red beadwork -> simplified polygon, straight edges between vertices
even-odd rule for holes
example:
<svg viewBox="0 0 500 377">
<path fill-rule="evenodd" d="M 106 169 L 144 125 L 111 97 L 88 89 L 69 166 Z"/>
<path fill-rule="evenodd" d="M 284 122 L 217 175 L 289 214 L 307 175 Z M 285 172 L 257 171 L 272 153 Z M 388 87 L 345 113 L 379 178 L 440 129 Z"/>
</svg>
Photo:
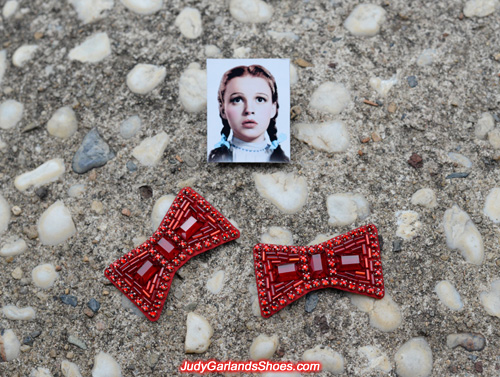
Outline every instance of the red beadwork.
<svg viewBox="0 0 500 377">
<path fill-rule="evenodd" d="M 261 312 L 264 317 L 269 317 L 289 304 L 297 300 L 308 292 L 332 286 L 338 289 L 361 294 L 375 298 L 382 298 L 384 294 L 383 274 L 377 230 L 375 226 L 370 224 L 331 239 L 323 243 L 312 246 L 290 246 L 259 244 L 254 247 L 254 262 Z"/>
<path fill-rule="evenodd" d="M 219 245 L 233 240 L 239 237 L 239 231 L 219 212 L 191 188 L 185 188 L 178 194 L 158 228 L 149 240 L 126 254 L 106 268 L 104 274 L 114 285 L 129 297 L 136 306 L 152 321 L 158 320 L 163 308 L 172 281 L 171 276 L 192 257 L 214 248 Z"/>
</svg>

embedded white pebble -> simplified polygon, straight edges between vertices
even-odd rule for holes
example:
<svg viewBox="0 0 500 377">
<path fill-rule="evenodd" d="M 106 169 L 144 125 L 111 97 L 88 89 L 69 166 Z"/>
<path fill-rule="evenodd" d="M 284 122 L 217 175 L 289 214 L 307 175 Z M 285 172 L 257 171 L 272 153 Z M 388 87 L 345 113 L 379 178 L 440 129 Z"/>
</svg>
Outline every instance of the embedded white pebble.
<svg viewBox="0 0 500 377">
<path fill-rule="evenodd" d="M 141 125 L 142 123 L 140 118 L 137 114 L 128 118 L 121 123 L 120 128 L 120 133 L 121 137 L 125 139 L 129 139 L 136 135 L 139 131 L 141 129 Z"/>
<path fill-rule="evenodd" d="M 24 107 L 22 103 L 14 100 L 5 100 L 0 106 L 0 128 L 4 129 L 8 129 L 12 128 L 21 120 Z"/>
<path fill-rule="evenodd" d="M 458 153 L 453 152 L 449 152 L 448 155 L 451 161 L 466 168 L 470 168 L 472 167 L 472 163 L 470 159 L 463 155 Z"/>
<path fill-rule="evenodd" d="M 69 0 L 69 2 L 75 9 L 78 18 L 85 24 L 93 22 L 102 18 L 108 15 L 106 11 L 112 9 L 114 5 L 114 0 Z"/>
<path fill-rule="evenodd" d="M 417 212 L 408 210 L 410 211 L 397 211 L 395 215 L 396 217 L 396 222 L 398 227 L 396 233 L 397 236 L 405 240 L 410 240 L 416 236 L 422 224 L 419 220 L 420 215 Z"/>
<path fill-rule="evenodd" d="M 207 97 L 206 90 L 207 92 L 207 74 L 206 70 L 202 70 L 200 65 L 197 63 L 191 63 L 181 75 L 179 82 L 179 99 L 184 108 L 189 112 L 199 112 L 206 109 Z"/>
<path fill-rule="evenodd" d="M 463 309 L 463 303 L 461 299 L 460 295 L 456 289 L 450 281 L 444 280 L 436 283 L 435 291 L 439 298 L 442 303 L 452 311 L 459 311 Z"/>
<path fill-rule="evenodd" d="M 40 367 L 31 370 L 30 377 L 52 377 L 52 375 L 49 369 Z"/>
<path fill-rule="evenodd" d="M 37 287 L 45 289 L 51 288 L 54 284 L 57 279 L 58 279 L 59 275 L 56 271 L 54 266 L 51 264 L 43 264 L 36 267 L 32 270 L 32 278 L 33 282 Z"/>
<path fill-rule="evenodd" d="M 255 361 L 262 360 L 267 360 L 271 358 L 275 352 L 279 345 L 279 341 L 278 336 L 274 335 L 270 337 L 264 334 L 260 334 L 259 336 L 254 339 L 251 345 L 250 350 L 250 358 Z"/>
<path fill-rule="evenodd" d="M 349 91 L 342 83 L 329 82 L 325 82 L 318 87 L 312 94 L 309 106 L 313 109 L 324 112 L 336 115 L 343 111 L 351 102 L 351 96 Z"/>
<path fill-rule="evenodd" d="M 277 172 L 272 174 L 263 174 L 255 173 L 254 178 L 257 190 L 261 196 L 268 200 L 273 204 L 278 207 L 279 210 L 287 214 L 292 214 L 298 212 L 305 204 L 307 200 L 308 191 L 306 178 L 302 177 L 297 177 L 294 173 Z"/>
<path fill-rule="evenodd" d="M 483 212 L 492 222 L 496 223 L 500 223 L 500 188 L 496 187 L 491 190 L 486 198 L 484 207 Z"/>
<path fill-rule="evenodd" d="M 196 39 L 202 34 L 203 30 L 201 16 L 200 12 L 196 8 L 186 7 L 180 13 L 175 20 L 175 24 L 179 29 L 182 35 L 189 39 Z"/>
<path fill-rule="evenodd" d="M 17 306 L 11 305 L 7 305 L 2 308 L 2 311 L 4 315 L 7 319 L 14 320 L 31 320 L 35 319 L 36 315 L 36 312 L 34 308 L 30 307 L 18 308 Z"/>
<path fill-rule="evenodd" d="M 489 291 L 482 291 L 480 294 L 480 300 L 483 307 L 488 314 L 500 318 L 500 279 L 492 281 Z"/>
<path fill-rule="evenodd" d="M 78 126 L 77 118 L 75 113 L 71 107 L 66 106 L 56 110 L 50 119 L 47 123 L 47 130 L 50 135 L 64 139 L 68 138 L 75 134 L 77 130 Z"/>
<path fill-rule="evenodd" d="M 311 349 L 306 350 L 303 354 L 302 359 L 304 361 L 319 361 L 322 365 L 322 371 L 326 371 L 335 374 L 340 374 L 344 373 L 344 359 L 340 353 L 334 351 L 329 347 L 322 348 L 319 345 Z"/>
<path fill-rule="evenodd" d="M 15 334 L 11 329 L 0 329 L 0 357 L 2 361 L 7 362 L 11 361 L 15 359 L 19 356 L 20 352 L 20 348 L 21 344 Z"/>
<path fill-rule="evenodd" d="M 175 195 L 164 195 L 157 200 L 154 205 L 152 210 L 151 219 L 152 228 L 155 230 L 159 227 L 168 210 L 172 204 L 175 198 Z"/>
<path fill-rule="evenodd" d="M 85 184 L 74 184 L 76 185 L 72 185 L 68 190 L 68 195 L 71 197 L 77 197 L 82 196 L 85 192 L 86 188 Z"/>
<path fill-rule="evenodd" d="M 488 133 L 488 140 L 494 149 L 500 149 L 500 128 L 495 128 Z"/>
<path fill-rule="evenodd" d="M 369 82 L 371 87 L 380 95 L 384 97 L 388 96 L 387 95 L 394 85 L 398 83 L 397 77 L 398 76 L 394 75 L 389 79 L 383 80 L 383 79 L 376 77 L 371 78 Z"/>
<path fill-rule="evenodd" d="M 225 272 L 222 270 L 220 270 L 215 272 L 207 282 L 206 287 L 208 291 L 214 294 L 219 294 L 222 289 L 224 284 Z"/>
<path fill-rule="evenodd" d="M 185 353 L 202 353 L 206 351 L 211 343 L 211 338 L 213 334 L 213 329 L 209 322 L 203 317 L 197 314 L 190 312 L 187 317 L 187 329 L 185 343 Z"/>
<path fill-rule="evenodd" d="M 10 0 L 6 2 L 2 10 L 2 14 L 4 19 L 7 19 L 14 15 L 17 11 L 19 7 L 19 5 L 18 1 L 14 0 Z"/>
<path fill-rule="evenodd" d="M 401 325 L 402 321 L 402 314 L 400 309 L 397 303 L 386 293 L 384 297 L 379 300 L 375 300 L 373 304 L 373 309 L 369 313 L 370 325 L 384 332 L 390 332 L 395 330 Z"/>
<path fill-rule="evenodd" d="M 35 54 L 38 49 L 38 45 L 24 45 L 20 47 L 14 52 L 12 59 L 13 65 L 17 67 L 22 67 L 29 61 L 33 58 Z"/>
<path fill-rule="evenodd" d="M 121 0 L 121 3 L 127 8 L 133 12 L 142 15 L 149 15 L 153 14 L 157 12 L 162 8 L 163 4 L 163 0 Z"/>
<path fill-rule="evenodd" d="M 365 346 L 358 349 L 358 353 L 361 357 L 366 359 L 368 362 L 368 364 L 361 372 L 362 375 L 366 375 L 371 374 L 374 372 L 381 372 L 385 374 L 389 373 L 393 369 L 389 359 L 387 355 L 378 348 L 374 346 Z"/>
<path fill-rule="evenodd" d="M 59 200 L 53 204 L 43 213 L 38 221 L 37 226 L 40 240 L 43 245 L 56 245 L 65 241 L 71 237 L 77 232 L 69 210 L 66 207 L 63 202 Z"/>
<path fill-rule="evenodd" d="M 7 54 L 6 50 L 1 50 L 0 53 L 0 84 L 1 84 L 7 68 Z"/>
<path fill-rule="evenodd" d="M 431 375 L 433 362 L 432 350 L 424 338 L 412 338 L 400 347 L 395 355 L 396 371 L 397 375 L 403 377 L 426 377 Z"/>
<path fill-rule="evenodd" d="M 233 17 L 237 20 L 241 22 L 248 23 L 261 23 L 270 21 L 273 14 L 273 7 L 269 4 L 261 0 L 231 0 L 230 5 L 230 12 Z"/>
<path fill-rule="evenodd" d="M 475 127 L 475 136 L 480 139 L 485 139 L 490 131 L 493 130 L 493 129 L 495 125 L 495 121 L 493 117 L 490 113 L 481 113 L 481 116 L 478 120 Z"/>
<path fill-rule="evenodd" d="M 346 151 L 350 144 L 350 139 L 348 131 L 344 124 L 340 121 L 331 121 L 333 122 L 328 122 L 316 124 L 299 123 L 292 126 L 293 131 L 296 138 L 310 145 L 316 149 L 332 153 L 340 153 Z"/>
<path fill-rule="evenodd" d="M 8 203 L 0 193 L 0 234 L 1 234 L 7 230 L 9 221 L 10 221 L 11 215 L 10 206 Z"/>
<path fill-rule="evenodd" d="M 380 6 L 372 4 L 358 4 L 353 10 L 345 21 L 343 26 L 352 34 L 356 36 L 374 36 L 380 31 L 381 25 L 386 21 L 386 11 Z"/>
<path fill-rule="evenodd" d="M 252 304 L 251 311 L 252 309 L 252 314 L 256 317 L 261 317 L 260 305 L 259 302 L 258 297 L 257 295 L 253 295 L 251 298 Z"/>
<path fill-rule="evenodd" d="M 328 224 L 335 226 L 339 226 L 351 224 L 358 220 L 363 220 L 369 216 L 370 214 L 369 204 L 363 195 L 352 193 L 339 193 L 328 196 L 327 201 L 327 208 L 329 217 Z"/>
<path fill-rule="evenodd" d="M 51 182 L 55 181 L 61 177 L 65 172 L 64 160 L 57 158 L 47 161 L 35 169 L 31 171 L 22 174 L 16 177 L 14 181 L 14 184 L 17 189 L 21 191 L 24 191 L 30 187 L 38 187 Z"/>
<path fill-rule="evenodd" d="M 417 65 L 421 67 L 431 65 L 435 60 L 437 55 L 437 51 L 434 49 L 426 49 L 421 52 L 421 53 L 417 59 Z"/>
<path fill-rule="evenodd" d="M 82 377 L 79 367 L 75 364 L 67 360 L 63 360 L 61 363 L 61 370 L 64 377 Z"/>
<path fill-rule="evenodd" d="M 292 86 L 297 84 L 298 82 L 298 74 L 296 66 L 294 64 L 290 63 L 290 85 Z"/>
<path fill-rule="evenodd" d="M 94 63 L 99 62 L 103 60 L 107 57 L 111 55 L 111 44 L 107 34 L 108 33 L 103 32 L 94 34 L 88 38 L 81 44 L 77 46 L 70 50 L 68 57 L 71 60 L 75 60 L 79 61 L 83 63 Z"/>
<path fill-rule="evenodd" d="M 11 242 L 6 243 L 0 250 L 0 256 L 7 257 L 16 256 L 21 254 L 27 250 L 27 245 L 26 243 L 23 239 L 19 238 Z"/>
<path fill-rule="evenodd" d="M 100 351 L 95 357 L 94 366 L 92 370 L 92 377 L 122 377 L 121 367 L 117 362 L 110 354 Z"/>
<path fill-rule="evenodd" d="M 252 48 L 248 47 L 241 46 L 234 49 L 233 54 L 233 58 L 238 59 L 250 58 L 249 57 L 250 53 Z"/>
<path fill-rule="evenodd" d="M 164 152 L 168 145 L 169 141 L 169 137 L 166 133 L 162 131 L 155 136 L 144 139 L 132 152 L 133 157 L 135 157 L 142 165 L 147 166 L 153 166 L 157 165 L 162 158 Z"/>
<path fill-rule="evenodd" d="M 499 8 L 500 4 L 498 0 L 470 0 L 465 3 L 463 12 L 466 17 L 485 17 L 495 12 L 495 10 Z"/>
<path fill-rule="evenodd" d="M 414 193 L 411 198 L 411 202 L 413 205 L 417 205 L 428 208 L 433 208 L 437 206 L 437 202 L 435 193 L 432 189 L 428 188 L 422 188 Z"/>
<path fill-rule="evenodd" d="M 479 265 L 483 263 L 484 255 L 484 249 L 483 240 L 481 235 L 467 213 L 462 210 L 456 205 L 446 211 L 444 215 L 443 222 L 447 245 L 451 250 L 458 249 L 467 262 Z"/>
<path fill-rule="evenodd" d="M 261 239 L 261 243 L 271 244 L 286 245 L 291 245 L 293 242 L 293 236 L 291 232 L 285 228 L 273 226 L 268 228 L 267 232 L 262 234 Z"/>
<path fill-rule="evenodd" d="M 205 48 L 205 55 L 209 58 L 214 58 L 219 57 L 222 55 L 221 51 L 217 46 L 213 45 L 206 45 Z"/>
<path fill-rule="evenodd" d="M 155 88 L 165 79 L 166 73 L 166 69 L 165 67 L 148 64 L 137 64 L 127 75 L 126 83 L 128 87 L 133 93 L 140 94 L 145 94 L 151 92 Z"/>
</svg>

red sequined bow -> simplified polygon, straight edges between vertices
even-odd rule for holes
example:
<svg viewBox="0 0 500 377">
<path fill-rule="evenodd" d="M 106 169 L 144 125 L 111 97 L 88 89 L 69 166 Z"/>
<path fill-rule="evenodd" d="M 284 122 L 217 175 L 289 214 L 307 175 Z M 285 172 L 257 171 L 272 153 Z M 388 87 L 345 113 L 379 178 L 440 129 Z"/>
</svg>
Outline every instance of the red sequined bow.
<svg viewBox="0 0 500 377">
<path fill-rule="evenodd" d="M 356 229 L 322 243 L 311 246 L 288 246 L 264 244 L 257 244 L 254 248 L 254 263 L 260 309 L 263 317 L 269 317 L 311 291 L 331 287 L 376 298 L 382 298 L 384 294 L 384 285 L 377 228 L 371 224 Z"/>
<path fill-rule="evenodd" d="M 131 251 L 110 265 L 105 271 L 105 276 L 141 310 L 149 320 L 156 321 L 160 315 L 167 297 L 174 274 L 179 269 L 191 258 L 195 256 L 232 240 L 239 238 L 240 233 L 227 219 L 201 196 L 192 189 L 188 187 L 183 189 L 176 197 L 157 230 L 149 240 Z"/>
</svg>

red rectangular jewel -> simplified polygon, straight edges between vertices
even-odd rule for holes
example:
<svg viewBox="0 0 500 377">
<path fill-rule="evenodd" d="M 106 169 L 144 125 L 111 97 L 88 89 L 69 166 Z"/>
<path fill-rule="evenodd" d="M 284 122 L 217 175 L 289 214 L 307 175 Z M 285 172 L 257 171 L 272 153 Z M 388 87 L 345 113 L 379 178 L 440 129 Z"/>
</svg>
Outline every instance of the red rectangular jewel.
<svg viewBox="0 0 500 377">
<path fill-rule="evenodd" d="M 161 253 L 167 260 L 172 260 L 178 253 L 179 255 L 179 250 L 168 240 L 164 238 L 161 238 L 158 242 L 157 246 L 157 251 Z"/>
<path fill-rule="evenodd" d="M 179 234 L 185 241 L 191 238 L 198 230 L 203 224 L 198 221 L 192 216 L 190 216 L 180 227 L 181 232 Z"/>
<path fill-rule="evenodd" d="M 158 267 L 155 267 L 150 261 L 146 261 L 137 272 L 135 277 L 140 283 L 143 287 L 158 270 Z"/>
<path fill-rule="evenodd" d="M 285 264 L 277 266 L 277 280 L 281 282 L 286 281 L 294 280 L 297 279 L 298 275 L 296 269 L 296 264 L 294 263 L 288 263 L 290 264 Z"/>
</svg>

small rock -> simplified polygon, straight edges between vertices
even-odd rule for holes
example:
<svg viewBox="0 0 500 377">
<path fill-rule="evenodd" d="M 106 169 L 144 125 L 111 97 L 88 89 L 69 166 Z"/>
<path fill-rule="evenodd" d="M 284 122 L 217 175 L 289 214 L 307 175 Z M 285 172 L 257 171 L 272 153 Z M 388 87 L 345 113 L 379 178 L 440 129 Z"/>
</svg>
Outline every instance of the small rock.
<svg viewBox="0 0 500 377">
<path fill-rule="evenodd" d="M 391 332 L 397 329 L 401 325 L 402 321 L 402 315 L 399 307 L 387 293 L 386 293 L 384 298 L 380 300 L 374 300 L 373 309 L 369 312 L 370 324 L 371 326 L 380 330 L 384 332 Z"/>
<path fill-rule="evenodd" d="M 13 16 L 17 11 L 19 7 L 19 5 L 18 1 L 14 0 L 10 0 L 6 1 L 2 10 L 2 14 L 4 19 L 7 19 Z"/>
<path fill-rule="evenodd" d="M 47 289 L 53 286 L 55 282 L 59 275 L 55 270 L 54 266 L 51 264 L 44 264 L 36 267 L 32 270 L 32 275 L 33 283 L 38 287 L 42 288 Z"/>
<path fill-rule="evenodd" d="M 23 233 L 31 240 L 38 238 L 38 231 L 36 226 L 34 225 L 30 226 L 28 226 L 23 228 Z"/>
<path fill-rule="evenodd" d="M 309 313 L 313 312 L 317 305 L 319 300 L 319 297 L 317 293 L 315 292 L 308 292 L 306 296 L 305 306 L 305 310 L 308 314 Z"/>
<path fill-rule="evenodd" d="M 133 12 L 142 15 L 149 15 L 153 14 L 157 12 L 162 8 L 163 4 L 163 0 L 121 0 L 121 3 L 127 8 Z"/>
<path fill-rule="evenodd" d="M 375 77 L 371 78 L 369 82 L 371 87 L 380 95 L 384 97 L 386 97 L 392 87 L 398 82 L 396 74 L 389 79 L 385 80 L 379 79 L 381 78 Z"/>
<path fill-rule="evenodd" d="M 443 280 L 438 283 L 435 288 L 435 292 L 436 292 L 441 302 L 452 311 L 459 311 L 463 309 L 463 303 L 461 299 L 460 295 L 453 285 L 448 280 Z"/>
<path fill-rule="evenodd" d="M 175 25 L 180 29 L 181 34 L 185 37 L 189 39 L 195 39 L 199 37 L 203 32 L 201 16 L 200 12 L 196 8 L 186 7 L 180 13 L 177 17 L 175 21 Z"/>
<path fill-rule="evenodd" d="M 4 129 L 8 129 L 12 128 L 22 119 L 22 115 L 24 108 L 23 104 L 17 101 L 13 100 L 6 100 L 0 104 L 0 128 Z"/>
<path fill-rule="evenodd" d="M 104 166 L 107 162 L 115 157 L 115 153 L 101 137 L 96 128 L 93 128 L 85 137 L 73 158 L 72 164 L 72 168 L 75 173 L 82 174 L 94 168 Z"/>
<path fill-rule="evenodd" d="M 16 177 L 14 181 L 14 184 L 17 189 L 21 191 L 24 191 L 30 187 L 33 186 L 37 187 L 57 180 L 65 173 L 65 167 L 64 162 L 61 158 L 57 158 L 45 162 L 37 168 L 29 172 L 24 173 Z"/>
<path fill-rule="evenodd" d="M 122 214 L 123 215 L 127 217 L 130 217 L 131 215 L 131 211 L 127 208 L 123 208 L 121 212 Z"/>
<path fill-rule="evenodd" d="M 483 307 L 488 314 L 500 318 L 500 279 L 496 279 L 491 283 L 490 292 L 482 291 L 480 294 L 480 300 Z"/>
<path fill-rule="evenodd" d="M 22 239 L 19 238 L 12 242 L 10 242 L 4 245 L 0 250 L 0 256 L 7 257 L 11 257 L 19 255 L 23 253 L 27 250 L 27 246 L 26 242 Z"/>
<path fill-rule="evenodd" d="M 486 339 L 482 334 L 478 333 L 460 333 L 458 334 L 451 334 L 447 336 L 447 346 L 452 349 L 460 346 L 470 352 L 475 351 L 482 351 L 486 344 Z"/>
<path fill-rule="evenodd" d="M 11 215 L 10 207 L 8 203 L 0 193 L 0 234 L 1 234 L 7 230 Z"/>
<path fill-rule="evenodd" d="M 371 135 L 372 140 L 375 142 L 379 142 L 383 139 L 376 133 L 374 131 Z"/>
<path fill-rule="evenodd" d="M 341 121 L 333 121 L 324 123 L 316 124 L 298 123 L 293 125 L 294 136 L 298 139 L 308 144 L 317 149 L 331 153 L 338 153 L 345 152 L 348 148 L 350 144 L 350 138 L 348 130 Z"/>
<path fill-rule="evenodd" d="M 372 4 L 358 4 L 353 10 L 345 21 L 344 26 L 350 33 L 356 36 L 365 36 L 370 37 L 379 33 L 381 26 L 386 21 L 386 11 L 380 6 Z"/>
<path fill-rule="evenodd" d="M 83 63 L 95 63 L 99 62 L 103 60 L 107 57 L 111 55 L 111 44 L 107 34 L 108 33 L 102 32 L 93 34 L 93 35 L 88 38 L 81 44 L 70 50 L 68 57 L 71 60 L 76 60 Z"/>
<path fill-rule="evenodd" d="M 207 290 L 214 294 L 218 294 L 222 290 L 224 283 L 225 272 L 222 270 L 218 271 L 217 270 L 207 282 L 206 285 Z"/>
<path fill-rule="evenodd" d="M 446 179 L 463 178 L 467 178 L 470 174 L 471 173 L 453 173 L 446 176 Z"/>
<path fill-rule="evenodd" d="M 413 153 L 408 161 L 409 164 L 416 169 L 424 167 L 423 166 L 423 160 L 421 156 L 415 153 Z"/>
<path fill-rule="evenodd" d="M 300 67 L 303 68 L 314 67 L 314 64 L 302 58 L 298 58 L 293 62 L 296 64 Z"/>
<path fill-rule="evenodd" d="M 187 318 L 187 329 L 185 343 L 185 353 L 201 353 L 205 352 L 208 348 L 211 342 L 211 338 L 213 334 L 213 329 L 212 327 L 205 318 L 192 312 L 189 312 Z"/>
<path fill-rule="evenodd" d="M 221 57 L 222 54 L 220 49 L 217 46 L 213 45 L 206 45 L 205 48 L 205 54 L 207 58 L 214 58 Z"/>
<path fill-rule="evenodd" d="M 154 204 L 151 216 L 151 221 L 152 229 L 156 230 L 160 225 L 161 222 L 165 216 L 168 210 L 172 204 L 175 198 L 175 195 L 166 195 L 159 198 Z"/>
<path fill-rule="evenodd" d="M 144 186 L 139 187 L 139 192 L 142 198 L 145 199 L 150 199 L 153 195 L 153 191 L 151 187 L 146 185 Z"/>
<path fill-rule="evenodd" d="M 150 355 L 147 361 L 149 367 L 154 368 L 158 362 L 159 360 L 159 355 L 155 353 L 154 353 Z"/>
<path fill-rule="evenodd" d="M 5 72 L 7 68 L 7 55 L 6 50 L 0 50 L 0 84 L 2 83 Z M 0 149 L 4 149 L 2 148 L 0 148 Z"/>
<path fill-rule="evenodd" d="M 464 155 L 452 152 L 449 152 L 448 155 L 451 161 L 466 168 L 471 168 L 472 166 L 472 162 L 465 156 Z"/>
<path fill-rule="evenodd" d="M 14 320 L 31 320 L 35 319 L 36 315 L 35 309 L 31 307 L 18 308 L 17 306 L 11 305 L 7 305 L 2 308 L 2 311 L 4 315 L 7 319 Z"/>
<path fill-rule="evenodd" d="M 206 110 L 207 98 L 207 71 L 202 69 L 198 63 L 191 63 L 181 75 L 179 82 L 179 99 L 184 108 L 189 112 L 195 113 Z"/>
<path fill-rule="evenodd" d="M 331 82 L 327 82 L 320 85 L 313 93 L 309 104 L 312 109 L 336 115 L 343 111 L 351 102 L 351 96 L 349 91 L 343 84 Z"/>
<path fill-rule="evenodd" d="M 100 308 L 100 304 L 96 299 L 92 298 L 91 298 L 87 304 L 88 308 L 89 308 L 95 313 L 97 313 L 98 312 Z"/>
<path fill-rule="evenodd" d="M 390 113 L 394 113 L 396 111 L 397 107 L 395 103 L 390 103 L 388 106 L 388 112 Z"/>
<path fill-rule="evenodd" d="M 9 329 L 0 329 L 0 357 L 2 361 L 7 362 L 11 361 L 15 359 L 19 356 L 20 352 L 20 348 L 21 344 L 13 331 Z"/>
<path fill-rule="evenodd" d="M 291 245 L 293 242 L 293 238 L 292 233 L 288 230 L 284 228 L 280 227 L 269 227 L 268 232 L 261 235 L 261 243 L 271 244 L 286 245 Z"/>
<path fill-rule="evenodd" d="M 273 14 L 273 9 L 271 5 L 261 0 L 231 0 L 230 5 L 230 12 L 233 17 L 237 20 L 241 22 L 248 23 L 262 23 L 270 21 Z"/>
<path fill-rule="evenodd" d="M 132 154 L 142 165 L 147 166 L 153 166 L 157 165 L 163 156 L 163 154 L 168 145 L 169 141 L 169 137 L 166 133 L 162 131 L 155 136 L 144 139 L 138 146 L 134 148 Z"/>
<path fill-rule="evenodd" d="M 108 354 L 101 351 L 95 356 L 94 366 L 92 370 L 92 377 L 122 377 L 122 374 L 120 366 L 112 356 Z"/>
<path fill-rule="evenodd" d="M 85 184 L 74 184 L 76 185 L 72 185 L 68 190 L 68 195 L 71 197 L 75 198 L 83 195 L 86 189 L 86 188 Z"/>
<path fill-rule="evenodd" d="M 436 196 L 433 190 L 429 188 L 424 188 L 419 190 L 412 195 L 411 202 L 414 205 L 418 205 L 422 206 L 426 208 L 433 208 L 437 206 L 437 203 Z"/>
<path fill-rule="evenodd" d="M 86 344 L 83 341 L 76 337 L 72 335 L 69 335 L 68 340 L 69 343 L 74 345 L 84 350 L 88 349 L 87 348 Z"/>
<path fill-rule="evenodd" d="M 101 201 L 94 200 L 91 204 L 91 210 L 97 214 L 102 214 L 104 211 L 104 206 L 102 202 Z"/>
<path fill-rule="evenodd" d="M 23 272 L 21 268 L 20 267 L 16 267 L 12 272 L 11 275 L 14 279 L 19 280 L 21 280 L 23 276 Z"/>
<path fill-rule="evenodd" d="M 416 76 L 408 76 L 407 79 L 408 85 L 412 88 L 416 87 L 418 84 Z"/>
<path fill-rule="evenodd" d="M 328 196 L 327 201 L 327 206 L 329 218 L 328 222 L 330 225 L 337 226 L 348 225 L 353 223 L 358 220 L 365 220 L 370 214 L 369 204 L 363 195 L 351 193 L 339 193 Z"/>
<path fill-rule="evenodd" d="M 396 211 L 396 222 L 398 226 L 396 233 L 397 236 L 405 240 L 410 240 L 415 237 L 422 225 L 422 224 L 419 220 L 419 214 L 414 211 Z"/>
<path fill-rule="evenodd" d="M 87 317 L 92 318 L 93 318 L 95 314 L 94 313 L 93 311 L 88 308 L 84 308 L 84 313 Z"/>
<path fill-rule="evenodd" d="M 431 375 L 433 362 L 432 351 L 425 339 L 421 338 L 413 338 L 401 346 L 394 357 L 396 365 L 396 372 L 398 376 L 405 377 L 426 377 Z"/>
<path fill-rule="evenodd" d="M 61 363 L 61 370 L 64 377 L 82 377 L 78 366 L 75 364 L 67 360 L 63 360 Z"/>
<path fill-rule="evenodd" d="M 279 345 L 279 341 L 277 336 L 273 335 L 272 337 L 268 337 L 267 335 L 261 334 L 256 338 L 254 339 L 250 348 L 250 358 L 255 361 L 262 360 L 267 360 L 271 358 L 275 352 Z"/>
<path fill-rule="evenodd" d="M 127 75 L 127 80 L 126 80 L 128 88 L 134 93 L 139 94 L 146 94 L 150 92 L 160 84 L 165 79 L 166 75 L 166 68 L 164 67 L 148 64 L 137 64 Z"/>
<path fill-rule="evenodd" d="M 62 201 L 57 201 L 49 207 L 41 216 L 37 223 L 37 228 L 41 243 L 44 245 L 57 245 L 64 242 L 76 233 L 76 228 L 72 219 L 71 214 Z"/>
<path fill-rule="evenodd" d="M 14 52 L 12 59 L 13 65 L 17 67 L 22 67 L 29 61 L 33 58 L 35 54 L 38 49 L 38 46 L 34 45 L 24 45 L 20 47 Z"/>
<path fill-rule="evenodd" d="M 381 372 L 384 374 L 388 374 L 392 370 L 392 366 L 388 356 L 384 353 L 378 348 L 374 346 L 365 346 L 358 349 L 358 354 L 362 357 L 366 358 L 369 364 L 362 370 L 361 375 L 368 375 L 374 372 Z"/>
<path fill-rule="evenodd" d="M 290 85 L 293 86 L 297 84 L 298 82 L 298 74 L 296 66 L 292 63 L 290 63 Z"/>
<path fill-rule="evenodd" d="M 233 58 L 236 59 L 242 59 L 249 58 L 251 50 L 251 48 L 249 47 L 240 46 L 242 47 L 235 48 L 233 52 Z"/>
<path fill-rule="evenodd" d="M 496 128 L 488 132 L 488 140 L 494 149 L 500 149 L 500 128 Z"/>
<path fill-rule="evenodd" d="M 393 242 L 393 252 L 398 252 L 402 251 L 403 240 L 400 238 L 396 238 Z"/>
<path fill-rule="evenodd" d="M 277 172 L 272 174 L 264 174 L 254 173 L 254 179 L 257 190 L 262 197 L 268 200 L 277 207 L 281 211 L 288 214 L 292 214 L 298 212 L 305 204 L 307 200 L 308 190 L 306 180 L 302 177 L 296 177 L 294 173 Z"/>
<path fill-rule="evenodd" d="M 460 209 L 458 206 L 455 205 L 444 213 L 443 223 L 447 245 L 451 250 L 458 249 L 467 262 L 479 265 L 483 264 L 484 254 L 484 247 L 481 235 L 467 213 Z"/>
<path fill-rule="evenodd" d="M 483 365 L 481 361 L 479 361 L 474 364 L 475 371 L 479 373 L 483 373 Z"/>
<path fill-rule="evenodd" d="M 88 24 L 104 17 L 108 14 L 106 11 L 112 9 L 114 4 L 114 0 L 94 0 L 90 1 L 86 0 L 69 0 L 69 3 L 74 7 L 78 17 L 84 24 Z"/>
<path fill-rule="evenodd" d="M 465 3 L 463 12 L 465 16 L 469 18 L 474 17 L 485 17 L 495 12 L 495 10 L 499 8 L 499 4 L 498 0 L 470 0 Z"/>
<path fill-rule="evenodd" d="M 422 51 L 417 60 L 417 65 L 421 67 L 427 66 L 433 64 L 436 58 L 437 54 L 436 50 L 434 49 L 426 49 Z"/>
<path fill-rule="evenodd" d="M 52 375 L 49 369 L 40 367 L 31 370 L 30 377 L 52 377 Z"/>
<path fill-rule="evenodd" d="M 66 294 L 60 296 L 60 298 L 61 302 L 67 305 L 72 305 L 70 306 L 76 307 L 78 302 L 76 297 L 72 295 L 64 295 Z"/>
<path fill-rule="evenodd" d="M 129 139 L 133 137 L 138 133 L 141 128 L 141 120 L 138 115 L 136 115 L 128 118 L 120 124 L 120 133 L 121 137 L 125 139 Z"/>
<path fill-rule="evenodd" d="M 328 347 L 322 348 L 319 345 L 311 349 L 306 350 L 303 354 L 302 361 L 316 361 L 322 363 L 322 371 L 330 372 L 334 374 L 344 374 L 344 359 L 342 355 Z"/>
<path fill-rule="evenodd" d="M 493 117 L 490 113 L 482 113 L 481 116 L 477 122 L 475 129 L 475 136 L 480 139 L 485 139 L 490 131 L 494 129 L 495 123 L 495 121 Z"/>
<path fill-rule="evenodd" d="M 486 198 L 484 207 L 483 212 L 492 222 L 497 224 L 500 223 L 500 187 L 494 187 L 489 193 Z"/>
<path fill-rule="evenodd" d="M 127 169 L 131 172 L 134 172 L 138 170 L 136 169 L 138 169 L 136 164 L 132 161 L 128 161 L 126 164 Z"/>
</svg>

